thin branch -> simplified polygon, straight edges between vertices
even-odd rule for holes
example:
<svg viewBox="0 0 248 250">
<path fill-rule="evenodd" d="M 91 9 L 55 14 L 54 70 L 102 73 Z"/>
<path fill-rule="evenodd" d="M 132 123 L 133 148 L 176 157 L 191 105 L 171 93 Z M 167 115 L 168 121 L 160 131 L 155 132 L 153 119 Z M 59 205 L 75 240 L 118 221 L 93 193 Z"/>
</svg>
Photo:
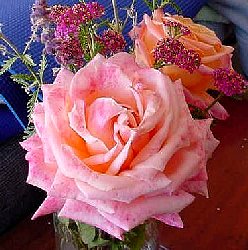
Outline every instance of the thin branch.
<svg viewBox="0 0 248 250">
<path fill-rule="evenodd" d="M 33 76 L 38 83 L 40 83 L 40 79 L 38 79 L 37 75 L 35 73 L 32 68 L 28 65 L 27 65 L 23 59 L 23 55 L 18 51 L 17 47 L 13 45 L 10 41 L 5 35 L 1 33 L 1 34 L 0 38 L 14 51 L 17 56 L 23 63 L 27 68 L 29 71 Z"/>
<path fill-rule="evenodd" d="M 114 18 L 116 26 L 116 31 L 119 32 L 120 32 L 120 27 L 119 20 L 118 9 L 116 0 L 112 0 L 113 11 L 114 13 Z"/>
<path fill-rule="evenodd" d="M 24 49 L 23 54 L 23 55 L 26 54 L 26 53 L 30 47 L 32 43 L 35 39 L 38 28 L 38 24 L 37 26 L 33 26 L 32 34 L 29 41 L 27 43 Z"/>
</svg>

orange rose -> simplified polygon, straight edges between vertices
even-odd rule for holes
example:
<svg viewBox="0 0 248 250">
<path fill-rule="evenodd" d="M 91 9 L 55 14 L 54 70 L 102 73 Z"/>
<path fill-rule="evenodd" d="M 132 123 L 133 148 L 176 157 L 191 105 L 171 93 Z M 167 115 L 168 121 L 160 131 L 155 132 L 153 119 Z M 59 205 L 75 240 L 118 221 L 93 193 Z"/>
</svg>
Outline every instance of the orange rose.
<svg viewBox="0 0 248 250">
<path fill-rule="evenodd" d="M 135 38 L 135 49 L 136 59 L 139 64 L 151 67 L 154 65 L 153 51 L 156 47 L 158 41 L 169 37 L 168 30 L 164 23 L 167 21 L 173 21 L 185 26 L 190 30 L 190 34 L 179 37 L 179 41 L 188 49 L 193 50 L 199 54 L 201 59 L 201 64 L 199 68 L 192 73 L 175 65 L 165 66 L 160 70 L 174 81 L 180 78 L 185 88 L 186 97 L 187 101 L 201 108 L 206 108 L 213 99 L 205 92 L 209 89 L 214 89 L 213 82 L 213 70 L 220 67 L 230 68 L 232 67 L 231 60 L 233 49 L 232 47 L 223 45 L 214 32 L 204 26 L 194 23 L 191 19 L 176 15 L 171 16 L 167 16 L 163 14 L 162 10 L 156 10 L 154 13 L 152 18 L 147 15 L 145 15 L 140 25 L 131 32 L 131 36 Z M 225 119 L 227 115 L 226 111 L 218 104 L 211 110 L 214 116 L 220 119 Z"/>
</svg>

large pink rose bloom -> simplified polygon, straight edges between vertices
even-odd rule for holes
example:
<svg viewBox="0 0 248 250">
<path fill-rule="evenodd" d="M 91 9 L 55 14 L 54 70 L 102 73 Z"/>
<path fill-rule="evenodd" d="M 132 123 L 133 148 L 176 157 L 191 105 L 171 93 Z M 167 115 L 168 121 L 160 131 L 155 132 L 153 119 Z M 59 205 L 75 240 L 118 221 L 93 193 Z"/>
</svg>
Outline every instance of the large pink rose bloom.
<svg viewBox="0 0 248 250">
<path fill-rule="evenodd" d="M 178 213 L 195 199 L 191 193 L 199 193 L 207 195 L 206 179 L 206 162 L 216 147 L 218 143 L 210 131 L 211 120 L 193 120 L 186 104 L 180 82 L 173 84 L 170 79 L 157 70 L 137 66 L 133 56 L 125 53 L 120 53 L 109 59 L 98 55 L 89 63 L 75 74 L 65 69 L 60 71 L 53 85 L 43 85 L 44 101 L 36 106 L 33 116 L 34 123 L 38 133 L 21 144 L 28 151 L 26 158 L 30 165 L 27 183 L 40 187 L 47 192 L 47 197 L 36 213 L 34 217 L 58 211 L 59 216 L 71 218 L 98 227 L 117 238 L 121 238 L 123 233 L 153 217 L 166 223 L 181 227 L 182 223 Z"/>
</svg>

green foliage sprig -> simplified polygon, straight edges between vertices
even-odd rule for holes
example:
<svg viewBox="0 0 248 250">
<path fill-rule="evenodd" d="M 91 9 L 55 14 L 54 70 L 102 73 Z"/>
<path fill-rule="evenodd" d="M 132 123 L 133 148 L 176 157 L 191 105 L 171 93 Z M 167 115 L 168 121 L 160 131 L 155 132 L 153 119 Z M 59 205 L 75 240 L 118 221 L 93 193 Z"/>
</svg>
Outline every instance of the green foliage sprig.
<svg viewBox="0 0 248 250">
<path fill-rule="evenodd" d="M 9 58 L 5 60 L 0 70 L 0 75 L 4 74 L 6 71 L 10 70 L 13 65 L 19 60 L 25 66 L 28 71 L 28 74 L 14 74 L 11 76 L 12 80 L 18 84 L 25 89 L 26 93 L 28 94 L 30 98 L 27 104 L 28 114 L 28 124 L 25 130 L 25 134 L 24 138 L 28 137 L 35 133 L 35 128 L 33 125 L 31 116 L 33 112 L 36 103 L 39 101 L 38 98 L 43 82 L 44 73 L 46 68 L 47 63 L 46 62 L 46 57 L 43 53 L 40 62 L 38 72 L 36 69 L 36 65 L 32 58 L 31 54 L 26 54 L 35 36 L 31 36 L 30 41 L 26 45 L 23 51 L 24 52 L 20 52 L 14 44 L 0 31 L 0 39 L 9 49 L 6 48 L 6 51 L 9 56 Z"/>
<path fill-rule="evenodd" d="M 157 9 L 167 7 L 165 6 L 169 5 L 176 10 L 178 14 L 181 14 L 182 12 L 181 8 L 172 0 L 144 0 L 144 1 L 150 9 L 152 11 L 156 10 Z"/>
</svg>

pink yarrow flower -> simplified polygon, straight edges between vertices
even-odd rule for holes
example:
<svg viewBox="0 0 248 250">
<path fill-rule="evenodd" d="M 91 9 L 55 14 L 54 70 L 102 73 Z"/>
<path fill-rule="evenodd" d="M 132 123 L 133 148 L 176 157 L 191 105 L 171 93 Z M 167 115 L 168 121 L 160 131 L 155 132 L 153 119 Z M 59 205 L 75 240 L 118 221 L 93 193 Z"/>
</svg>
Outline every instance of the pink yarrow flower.
<svg viewBox="0 0 248 250">
<path fill-rule="evenodd" d="M 243 76 L 231 69 L 223 68 L 219 68 L 214 71 L 214 80 L 215 80 L 214 84 L 218 90 L 228 96 L 232 96 L 238 94 L 242 94 L 248 87 L 248 82 Z"/>
<path fill-rule="evenodd" d="M 201 64 L 201 59 L 199 55 L 199 54 L 192 50 L 188 49 L 187 50 L 184 46 L 179 40 L 172 38 L 168 37 L 170 38 L 163 39 L 159 41 L 158 42 L 156 47 L 153 51 L 153 55 L 155 60 L 155 65 L 158 65 L 158 67 L 172 64 L 176 65 L 181 68 L 188 70 L 192 74 L 194 70 L 198 69 Z"/>
<path fill-rule="evenodd" d="M 77 67 L 81 67 L 84 63 L 84 57 L 83 59 L 84 52 L 80 43 L 79 34 L 80 30 L 80 26 L 85 24 L 89 22 L 102 16 L 104 12 L 104 8 L 96 2 L 89 3 L 79 3 L 72 6 L 67 6 L 57 5 L 52 7 L 50 12 L 49 17 L 56 25 L 56 28 L 54 38 L 52 42 L 48 43 L 46 47 L 49 52 L 51 51 L 55 54 L 57 62 L 65 66 L 73 64 Z"/>
<path fill-rule="evenodd" d="M 84 54 L 80 43 L 78 39 L 74 38 L 70 38 L 66 39 L 60 39 L 60 41 L 57 41 L 57 43 L 55 51 L 55 55 L 56 61 L 60 64 L 64 66 L 72 65 L 72 64 L 76 66 L 77 67 L 82 67 L 84 63 Z"/>
<path fill-rule="evenodd" d="M 105 55 L 112 55 L 116 53 L 124 51 L 126 44 L 126 42 L 122 34 L 110 29 L 103 31 L 102 35 L 99 37 L 99 41 L 103 46 L 103 48 L 101 52 L 102 53 Z"/>
<path fill-rule="evenodd" d="M 58 16 L 56 11 L 55 14 L 52 13 L 57 24 L 56 31 L 56 37 L 59 38 L 65 38 L 72 35 L 76 36 L 79 31 L 81 25 L 101 17 L 104 13 L 104 9 L 101 5 L 96 2 L 93 2 L 89 3 L 82 3 L 76 4 L 71 7 L 67 8 L 64 10 L 62 10 L 62 14 Z"/>
<path fill-rule="evenodd" d="M 177 37 L 184 36 L 191 34 L 191 32 L 189 28 L 174 20 L 165 19 L 163 22 L 164 26 L 166 26 L 168 28 L 169 36 L 173 38 Z"/>
<path fill-rule="evenodd" d="M 61 17 L 65 12 L 65 11 L 71 7 L 64 5 L 55 5 L 51 7 L 50 10 L 49 16 L 50 20 L 56 23 L 59 23 Z"/>
</svg>

